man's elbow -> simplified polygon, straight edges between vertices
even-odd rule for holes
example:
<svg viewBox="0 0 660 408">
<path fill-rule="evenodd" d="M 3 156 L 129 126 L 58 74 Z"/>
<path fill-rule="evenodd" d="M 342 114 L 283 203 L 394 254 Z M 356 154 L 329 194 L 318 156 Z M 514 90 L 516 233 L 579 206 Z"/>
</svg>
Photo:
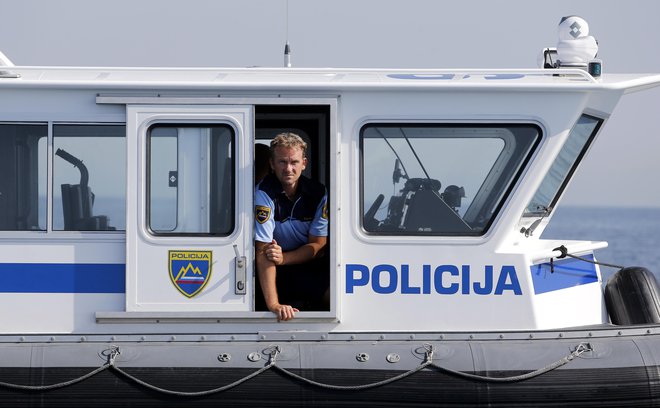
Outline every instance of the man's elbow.
<svg viewBox="0 0 660 408">
<path fill-rule="evenodd" d="M 326 250 L 327 244 L 327 242 L 323 241 L 325 242 L 320 242 L 315 244 L 314 247 L 314 251 L 313 258 L 315 259 L 324 256 Z"/>
</svg>

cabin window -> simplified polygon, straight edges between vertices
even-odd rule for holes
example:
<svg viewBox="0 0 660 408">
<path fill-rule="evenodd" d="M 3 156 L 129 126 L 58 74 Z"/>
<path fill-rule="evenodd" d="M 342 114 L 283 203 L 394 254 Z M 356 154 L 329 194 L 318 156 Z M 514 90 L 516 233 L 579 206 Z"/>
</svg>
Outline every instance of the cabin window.
<svg viewBox="0 0 660 408">
<path fill-rule="evenodd" d="M 47 124 L 22 124 L 2 123 L 0 127 L 0 231 L 46 231 L 47 197 L 47 144 L 48 128 Z"/>
<path fill-rule="evenodd" d="M 361 146 L 362 226 L 368 233 L 388 235 L 481 235 L 485 233 L 540 138 L 540 129 L 533 125 L 480 125 L 392 124 L 368 124 L 361 131 Z"/>
<path fill-rule="evenodd" d="M 80 231 L 102 231 L 125 230 L 126 176 L 126 149 L 125 126 L 112 124 L 54 124 L 53 129 L 53 151 L 55 155 L 53 169 L 53 230 Z"/>
<path fill-rule="evenodd" d="M 524 212 L 524 216 L 538 216 L 547 215 L 553 207 L 570 179 L 578 164 L 581 160 L 596 134 L 602 123 L 602 119 L 587 115 L 582 115 L 576 123 L 569 134 L 567 140 L 555 159 L 544 179 Z"/>
<path fill-rule="evenodd" d="M 234 186 L 235 182 L 234 149 L 235 132 L 231 126 L 222 124 L 183 126 L 169 125 L 154 125 L 149 129 L 147 139 L 148 163 L 147 209 L 148 228 L 153 234 L 196 235 L 213 235 L 228 236 L 234 229 Z"/>
</svg>

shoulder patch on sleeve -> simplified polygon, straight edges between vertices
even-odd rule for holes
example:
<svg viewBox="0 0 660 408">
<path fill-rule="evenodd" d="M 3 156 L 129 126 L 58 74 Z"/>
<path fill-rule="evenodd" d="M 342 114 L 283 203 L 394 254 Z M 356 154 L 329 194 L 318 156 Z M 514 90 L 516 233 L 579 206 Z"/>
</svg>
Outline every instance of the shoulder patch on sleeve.
<svg viewBox="0 0 660 408">
<path fill-rule="evenodd" d="M 326 200 L 322 209 L 322 218 L 327 220 L 328 218 L 328 204 Z"/>
<path fill-rule="evenodd" d="M 264 206 L 259 205 L 255 206 L 255 218 L 258 223 L 263 224 L 266 222 L 270 219 L 271 210 L 269 207 L 265 206 Z"/>
</svg>

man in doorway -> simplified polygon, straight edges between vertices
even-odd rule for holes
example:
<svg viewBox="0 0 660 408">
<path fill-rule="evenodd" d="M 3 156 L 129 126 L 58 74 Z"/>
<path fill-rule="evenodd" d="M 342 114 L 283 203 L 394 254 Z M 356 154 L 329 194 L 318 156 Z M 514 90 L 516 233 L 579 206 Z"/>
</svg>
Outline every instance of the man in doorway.
<svg viewBox="0 0 660 408">
<path fill-rule="evenodd" d="M 257 273 L 267 309 L 277 315 L 278 320 L 284 321 L 292 319 L 299 310 L 313 310 L 326 309 L 329 276 L 320 263 L 327 241 L 328 230 L 327 195 L 323 185 L 301 175 L 307 166 L 306 144 L 301 137 L 293 133 L 280 133 L 270 143 L 270 166 L 272 170 L 256 187 L 255 198 L 255 240 Z"/>
</svg>

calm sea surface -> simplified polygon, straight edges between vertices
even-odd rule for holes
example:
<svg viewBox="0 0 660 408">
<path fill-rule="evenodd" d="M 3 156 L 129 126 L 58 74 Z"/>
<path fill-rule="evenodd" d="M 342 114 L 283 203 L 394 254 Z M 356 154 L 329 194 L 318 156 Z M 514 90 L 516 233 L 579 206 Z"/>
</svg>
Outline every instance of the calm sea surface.
<svg viewBox="0 0 660 408">
<path fill-rule="evenodd" d="M 650 270 L 660 280 L 660 208 L 608 208 L 586 207 L 559 207 L 541 237 L 547 239 L 572 239 L 598 241 L 608 241 L 609 247 L 594 252 L 598 261 L 625 266 L 643 266 Z M 601 267 L 604 283 L 616 270 L 611 268 Z"/>
</svg>

